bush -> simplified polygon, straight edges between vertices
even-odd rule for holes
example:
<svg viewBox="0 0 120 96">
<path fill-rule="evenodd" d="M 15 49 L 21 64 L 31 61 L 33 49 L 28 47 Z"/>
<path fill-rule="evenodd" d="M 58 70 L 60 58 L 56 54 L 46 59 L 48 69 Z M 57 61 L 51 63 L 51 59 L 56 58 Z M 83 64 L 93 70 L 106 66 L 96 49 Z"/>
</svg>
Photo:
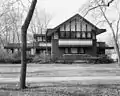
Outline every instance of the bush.
<svg viewBox="0 0 120 96">
<path fill-rule="evenodd" d="M 10 62 L 12 58 L 10 53 L 8 54 L 4 49 L 0 49 L 0 63 L 5 63 Z"/>
<path fill-rule="evenodd" d="M 16 52 L 12 54 L 12 59 L 11 63 L 21 63 L 21 52 Z M 28 62 L 30 62 L 28 63 L 32 62 L 32 60 L 33 56 L 29 54 L 27 54 L 27 59 L 26 57 L 27 61 Z"/>
<path fill-rule="evenodd" d="M 35 55 L 33 58 L 32 62 L 35 63 L 50 63 L 51 61 L 51 55 L 46 53 L 40 53 L 42 54 Z"/>
<path fill-rule="evenodd" d="M 21 52 L 15 52 L 12 54 L 13 53 L 9 53 L 2 49 L 0 49 L 0 63 L 16 63 L 14 64 L 19 63 L 21 63 Z M 27 62 L 31 62 L 33 57 L 31 55 L 27 54 Z"/>
<path fill-rule="evenodd" d="M 101 63 L 102 64 L 106 63 L 107 64 L 115 62 L 113 61 L 114 60 L 109 57 L 110 56 L 105 55 L 101 55 L 100 54 L 99 59 L 96 60 L 96 63 Z"/>
<path fill-rule="evenodd" d="M 101 64 L 107 64 L 115 62 L 113 60 L 113 58 L 112 60 L 109 56 L 105 55 L 99 55 L 98 57 L 94 58 L 88 60 L 88 63 Z"/>
</svg>

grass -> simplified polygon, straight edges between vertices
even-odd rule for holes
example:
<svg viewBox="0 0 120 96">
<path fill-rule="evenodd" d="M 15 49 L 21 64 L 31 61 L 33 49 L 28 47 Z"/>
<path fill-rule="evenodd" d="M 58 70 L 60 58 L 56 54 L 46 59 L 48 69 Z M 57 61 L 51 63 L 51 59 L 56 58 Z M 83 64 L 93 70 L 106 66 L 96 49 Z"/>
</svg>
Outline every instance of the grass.
<svg viewBox="0 0 120 96">
<path fill-rule="evenodd" d="M 93 84 L 87 85 L 89 84 L 74 83 L 62 82 L 59 82 L 55 83 L 47 83 L 43 84 L 45 83 L 40 84 L 36 83 L 38 84 L 31 84 L 27 89 L 23 90 L 21 90 L 17 88 L 13 88 L 9 87 L 5 88 L 4 86 L 4 88 L 0 88 L 0 94 L 4 94 L 5 95 L 0 95 L 1 96 L 120 96 L 120 84 Z M 13 85 L 14 84 L 10 85 L 13 86 Z"/>
<path fill-rule="evenodd" d="M 27 83 L 28 88 L 24 90 L 20 90 L 19 88 L 19 84 L 17 82 L 13 83 L 1 83 L 0 86 L 0 96 L 120 96 L 120 81 L 118 80 L 84 80 L 80 81 L 76 80 L 78 81 L 70 81 L 52 82 L 47 82 Z M 77 77 L 88 76 L 88 77 L 91 76 L 119 76 L 120 74 L 120 69 L 115 65 L 117 64 L 101 64 L 97 65 L 91 64 L 75 64 L 69 65 L 65 64 L 28 64 L 27 76 L 30 77 L 62 77 L 60 76 L 64 77 L 68 76 L 69 77 L 79 76 Z M 8 78 L 10 77 L 15 78 L 19 76 L 20 69 L 20 65 L 13 65 L 9 64 L 7 65 L 0 65 L 0 68 L 1 78 Z"/>
</svg>

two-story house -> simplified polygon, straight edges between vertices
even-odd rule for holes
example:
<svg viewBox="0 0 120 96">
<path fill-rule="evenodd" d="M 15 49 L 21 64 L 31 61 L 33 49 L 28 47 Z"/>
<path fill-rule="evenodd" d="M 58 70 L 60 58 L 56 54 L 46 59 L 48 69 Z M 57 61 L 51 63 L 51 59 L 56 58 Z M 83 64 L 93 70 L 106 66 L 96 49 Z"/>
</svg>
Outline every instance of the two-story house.
<svg viewBox="0 0 120 96">
<path fill-rule="evenodd" d="M 80 54 L 87 54 L 93 56 L 97 56 L 99 54 L 105 54 L 105 50 L 106 48 L 108 49 L 112 47 L 106 47 L 105 42 L 97 42 L 96 36 L 106 31 L 105 29 L 100 29 L 88 21 L 84 18 L 82 17 L 78 14 L 77 14 L 75 15 L 69 19 L 52 29 L 48 29 L 46 34 L 49 41 L 50 39 L 51 41 L 51 54 L 52 58 L 57 58 L 57 59 L 61 58 L 68 59 L 80 59 L 82 55 Z"/>
</svg>

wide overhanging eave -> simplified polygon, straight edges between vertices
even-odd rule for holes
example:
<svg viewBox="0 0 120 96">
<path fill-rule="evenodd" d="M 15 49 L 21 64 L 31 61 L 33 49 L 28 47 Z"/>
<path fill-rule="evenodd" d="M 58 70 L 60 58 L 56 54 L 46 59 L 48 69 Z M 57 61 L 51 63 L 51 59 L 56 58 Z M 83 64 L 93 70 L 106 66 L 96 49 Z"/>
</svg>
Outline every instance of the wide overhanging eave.
<svg viewBox="0 0 120 96">
<path fill-rule="evenodd" d="M 98 29 L 96 34 L 98 35 L 102 33 L 106 32 L 106 29 Z"/>
</svg>

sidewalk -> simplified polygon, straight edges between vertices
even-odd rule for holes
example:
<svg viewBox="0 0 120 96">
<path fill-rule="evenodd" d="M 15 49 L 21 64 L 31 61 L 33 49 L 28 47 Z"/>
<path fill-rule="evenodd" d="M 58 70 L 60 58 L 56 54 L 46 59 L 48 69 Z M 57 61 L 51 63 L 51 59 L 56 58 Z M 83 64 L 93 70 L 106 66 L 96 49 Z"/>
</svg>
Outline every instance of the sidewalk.
<svg viewBox="0 0 120 96">
<path fill-rule="evenodd" d="M 28 83 L 37 82 L 35 83 L 40 82 L 54 82 L 69 81 L 86 81 L 89 80 L 87 81 L 96 80 L 120 80 L 120 76 L 101 76 L 95 77 L 91 76 L 87 77 L 89 76 L 85 77 L 27 77 L 26 79 Z M 9 82 L 12 83 L 19 82 L 19 78 L 0 78 L 0 83 L 5 83 Z"/>
</svg>

